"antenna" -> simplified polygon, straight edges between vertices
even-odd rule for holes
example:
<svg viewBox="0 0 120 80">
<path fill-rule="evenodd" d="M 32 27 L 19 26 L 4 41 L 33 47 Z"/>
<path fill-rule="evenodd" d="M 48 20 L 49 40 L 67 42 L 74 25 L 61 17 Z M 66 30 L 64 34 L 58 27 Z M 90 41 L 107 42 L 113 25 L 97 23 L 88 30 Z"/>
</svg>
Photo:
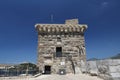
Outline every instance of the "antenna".
<svg viewBox="0 0 120 80">
<path fill-rule="evenodd" d="M 51 13 L 51 22 L 53 22 L 53 15 Z"/>
</svg>

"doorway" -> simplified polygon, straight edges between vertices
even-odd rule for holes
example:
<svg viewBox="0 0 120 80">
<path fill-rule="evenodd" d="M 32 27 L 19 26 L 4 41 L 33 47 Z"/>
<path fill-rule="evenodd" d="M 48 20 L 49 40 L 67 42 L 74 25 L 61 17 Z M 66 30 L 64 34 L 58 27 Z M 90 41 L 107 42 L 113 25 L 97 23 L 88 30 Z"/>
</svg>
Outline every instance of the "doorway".
<svg viewBox="0 0 120 80">
<path fill-rule="evenodd" d="M 45 74 L 51 74 L 51 66 L 47 65 L 45 65 L 44 70 L 45 68 L 44 72 L 45 70 Z"/>
</svg>

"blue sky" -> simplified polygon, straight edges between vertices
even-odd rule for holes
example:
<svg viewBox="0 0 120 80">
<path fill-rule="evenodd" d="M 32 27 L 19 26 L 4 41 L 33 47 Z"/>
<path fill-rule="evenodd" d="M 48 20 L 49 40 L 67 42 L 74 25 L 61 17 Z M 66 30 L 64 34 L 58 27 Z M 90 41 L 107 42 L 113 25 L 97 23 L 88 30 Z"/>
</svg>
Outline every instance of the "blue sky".
<svg viewBox="0 0 120 80">
<path fill-rule="evenodd" d="M 120 4 L 120 0 L 0 0 L 0 63 L 18 63 L 26 61 L 36 63 L 37 57 L 37 33 L 34 26 L 37 23 L 51 23 L 50 18 L 51 14 L 54 16 L 53 21 L 53 23 L 64 23 L 64 20 L 68 19 L 77 18 L 79 19 L 80 24 L 87 24 L 88 28 L 85 34 L 87 58 L 92 58 L 94 57 L 99 58 L 103 58 L 115 55 L 120 52 Z"/>
</svg>

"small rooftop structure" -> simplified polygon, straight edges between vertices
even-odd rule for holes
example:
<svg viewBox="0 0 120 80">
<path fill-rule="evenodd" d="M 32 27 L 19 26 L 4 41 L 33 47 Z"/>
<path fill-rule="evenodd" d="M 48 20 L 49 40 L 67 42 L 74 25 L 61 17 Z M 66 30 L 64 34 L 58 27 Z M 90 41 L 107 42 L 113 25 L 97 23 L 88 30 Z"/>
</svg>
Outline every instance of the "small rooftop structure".
<svg viewBox="0 0 120 80">
<path fill-rule="evenodd" d="M 74 25 L 79 24 L 79 23 L 78 19 L 68 19 L 70 20 L 66 20 L 65 23 L 66 24 L 70 24 Z"/>
</svg>

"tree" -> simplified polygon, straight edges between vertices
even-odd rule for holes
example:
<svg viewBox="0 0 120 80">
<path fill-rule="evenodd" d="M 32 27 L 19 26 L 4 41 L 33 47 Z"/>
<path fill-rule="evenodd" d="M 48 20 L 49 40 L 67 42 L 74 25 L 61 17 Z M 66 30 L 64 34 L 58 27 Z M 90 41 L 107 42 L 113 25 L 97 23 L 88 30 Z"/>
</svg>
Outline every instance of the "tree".
<svg viewBox="0 0 120 80">
<path fill-rule="evenodd" d="M 31 63 L 22 63 L 17 66 L 18 68 L 17 69 L 20 74 L 30 74 L 34 75 L 35 74 L 39 71 L 37 66 L 35 64 Z"/>
</svg>

